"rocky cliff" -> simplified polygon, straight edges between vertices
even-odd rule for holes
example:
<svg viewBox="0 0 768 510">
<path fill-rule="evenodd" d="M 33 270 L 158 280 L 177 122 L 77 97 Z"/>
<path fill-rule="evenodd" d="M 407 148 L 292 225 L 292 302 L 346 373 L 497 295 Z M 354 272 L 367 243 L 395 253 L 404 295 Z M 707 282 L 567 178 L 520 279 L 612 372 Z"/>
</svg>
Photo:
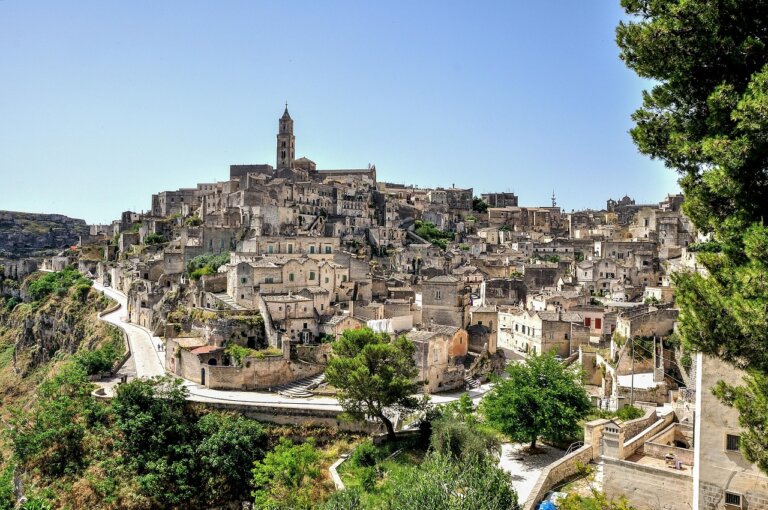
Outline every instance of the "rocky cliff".
<svg viewBox="0 0 768 510">
<path fill-rule="evenodd" d="M 78 243 L 80 235 L 88 235 L 88 226 L 84 220 L 71 218 L 56 214 L 41 214 L 4 211 L 0 211 L 0 258 L 17 258 L 47 255 Z"/>
</svg>

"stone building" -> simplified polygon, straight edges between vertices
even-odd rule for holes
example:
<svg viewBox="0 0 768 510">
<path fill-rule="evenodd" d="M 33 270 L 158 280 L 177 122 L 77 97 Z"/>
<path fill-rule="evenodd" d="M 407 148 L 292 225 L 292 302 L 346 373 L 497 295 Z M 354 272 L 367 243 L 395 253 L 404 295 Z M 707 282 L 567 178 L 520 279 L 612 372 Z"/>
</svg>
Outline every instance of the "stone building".
<svg viewBox="0 0 768 510">
<path fill-rule="evenodd" d="M 452 276 L 437 276 L 422 282 L 422 327 L 428 327 L 433 324 L 456 327 L 463 329 L 469 324 L 470 295 L 469 288 L 460 280 Z"/>
<path fill-rule="evenodd" d="M 414 358 L 415 363 L 419 371 L 418 380 L 423 382 L 425 393 L 433 393 L 461 388 L 465 385 L 463 358 L 467 354 L 468 342 L 467 332 L 462 329 L 448 326 L 433 326 L 431 331 L 412 331 L 405 333 L 405 337 L 413 342 L 416 347 Z"/>
<path fill-rule="evenodd" d="M 700 510 L 752 509 L 768 509 L 768 476 L 746 459 L 739 449 L 740 437 L 743 430 L 739 425 L 739 411 L 723 404 L 712 392 L 717 382 L 722 380 L 729 384 L 742 385 L 745 373 L 718 359 L 699 354 L 696 358 L 696 413 L 693 480 L 693 508 Z"/>
<path fill-rule="evenodd" d="M 495 208 L 518 207 L 518 197 L 514 193 L 508 192 L 500 192 L 498 193 L 493 193 L 481 194 L 482 200 L 490 207 Z"/>
</svg>

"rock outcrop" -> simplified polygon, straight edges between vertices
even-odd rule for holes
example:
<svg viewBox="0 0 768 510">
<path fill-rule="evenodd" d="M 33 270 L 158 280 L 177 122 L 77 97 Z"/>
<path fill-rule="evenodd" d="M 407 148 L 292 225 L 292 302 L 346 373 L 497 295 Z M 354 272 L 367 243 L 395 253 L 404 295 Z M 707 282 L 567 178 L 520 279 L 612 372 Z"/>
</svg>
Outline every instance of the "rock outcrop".
<svg viewBox="0 0 768 510">
<path fill-rule="evenodd" d="M 86 221 L 56 214 L 41 214 L 5 211 L 0 211 L 0 258 L 19 258 L 48 255 L 78 243 L 81 235 L 87 235 L 89 230 Z"/>
</svg>

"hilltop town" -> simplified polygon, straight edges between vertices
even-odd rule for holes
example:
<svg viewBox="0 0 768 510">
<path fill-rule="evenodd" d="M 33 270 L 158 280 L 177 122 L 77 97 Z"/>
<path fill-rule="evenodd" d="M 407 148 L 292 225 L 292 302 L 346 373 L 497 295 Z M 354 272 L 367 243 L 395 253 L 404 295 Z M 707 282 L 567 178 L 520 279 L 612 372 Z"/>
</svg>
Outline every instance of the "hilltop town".
<svg viewBox="0 0 768 510">
<path fill-rule="evenodd" d="M 632 420 L 600 419 L 585 425 L 584 439 L 548 469 L 527 496 L 529 509 L 585 463 L 600 462 L 605 493 L 626 496 L 636 505 L 650 497 L 675 497 L 677 509 L 692 504 L 695 487 L 706 487 L 713 498 L 722 493 L 726 478 L 741 480 L 744 497 L 765 497 L 766 477 L 742 459 L 734 461 L 739 435 L 735 412 L 713 397 L 710 390 L 718 379 L 739 380 L 739 373 L 716 360 L 687 351 L 677 336 L 673 275 L 677 272 L 704 272 L 697 262 L 697 249 L 706 243 L 682 211 L 683 195 L 668 195 L 658 203 L 640 204 L 628 196 L 607 200 L 603 210 L 562 211 L 553 195 L 551 204 L 525 208 L 513 192 L 475 193 L 472 188 L 424 188 L 382 181 L 374 165 L 356 169 L 322 169 L 310 158 L 298 157 L 293 121 L 287 106 L 278 121 L 275 164 L 231 164 L 227 180 L 154 193 L 147 212 L 127 211 L 110 224 L 89 226 L 89 232 L 78 232 L 79 241 L 52 239 L 59 252 L 50 258 L 17 256 L 3 260 L 5 283 L 39 270 L 60 271 L 73 265 L 117 301 L 123 300 L 125 321 L 150 333 L 150 357 L 157 356 L 159 369 L 143 372 L 141 353 L 134 344 L 128 377 L 170 374 L 182 378 L 214 401 L 218 392 L 268 392 L 312 408 L 312 399 L 333 397 L 335 391 L 323 379 L 333 343 L 346 331 L 363 328 L 408 338 L 415 346 L 414 363 L 422 393 L 438 396 L 466 390 L 476 392 L 509 364 L 550 352 L 563 365 L 579 366 L 594 408 L 611 412 L 627 406 L 641 408 L 643 417 Z M 0 220 L 13 223 L 14 213 L 2 213 Z M 285 420 L 298 420 L 293 409 Z"/>
</svg>

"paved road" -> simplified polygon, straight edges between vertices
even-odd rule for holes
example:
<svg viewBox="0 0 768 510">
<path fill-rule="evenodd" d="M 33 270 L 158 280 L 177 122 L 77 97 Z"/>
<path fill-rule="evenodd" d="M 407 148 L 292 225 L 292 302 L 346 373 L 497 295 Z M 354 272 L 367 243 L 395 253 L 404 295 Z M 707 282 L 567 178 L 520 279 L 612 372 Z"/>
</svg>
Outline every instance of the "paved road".
<svg viewBox="0 0 768 510">
<path fill-rule="evenodd" d="M 153 337 L 149 331 L 136 325 L 129 323 L 127 315 L 127 300 L 124 295 L 109 287 L 105 288 L 95 283 L 94 288 L 102 292 L 119 303 L 120 307 L 116 310 L 102 317 L 104 321 L 112 324 L 124 330 L 127 334 L 135 367 L 137 377 L 146 378 L 165 375 L 162 358 L 156 347 L 162 341 L 157 337 Z"/>
<path fill-rule="evenodd" d="M 126 331 L 128 336 L 132 354 L 132 360 L 135 365 L 136 376 L 140 378 L 148 378 L 165 375 L 164 362 L 164 352 L 158 351 L 158 346 L 163 343 L 162 339 L 153 335 L 147 329 L 127 321 L 127 300 L 125 295 L 110 287 L 104 287 L 94 282 L 94 287 L 122 305 L 115 312 L 105 315 L 102 319 Z M 287 398 L 275 393 L 251 391 L 216 390 L 201 386 L 185 379 L 184 384 L 190 394 L 190 400 L 202 402 L 236 403 L 257 406 L 277 406 L 291 408 L 317 408 L 342 410 L 335 398 L 329 397 Z M 461 391 L 430 396 L 432 403 L 447 403 L 458 399 L 464 392 Z M 474 390 L 468 392 L 473 401 L 478 401 L 491 388 L 491 384 L 485 384 Z"/>
</svg>

